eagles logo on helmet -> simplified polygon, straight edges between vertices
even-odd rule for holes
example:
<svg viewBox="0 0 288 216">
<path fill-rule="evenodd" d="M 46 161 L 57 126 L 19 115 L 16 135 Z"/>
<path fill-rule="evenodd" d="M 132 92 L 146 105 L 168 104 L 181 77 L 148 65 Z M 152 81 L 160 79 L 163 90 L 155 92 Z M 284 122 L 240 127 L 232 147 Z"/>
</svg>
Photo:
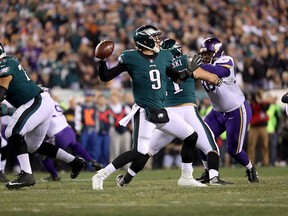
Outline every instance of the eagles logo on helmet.
<svg viewBox="0 0 288 216">
<path fill-rule="evenodd" d="M 0 44 L 0 59 L 6 56 L 6 53 L 2 44 L 1 42 Z"/>
<path fill-rule="evenodd" d="M 213 64 L 217 59 L 224 55 L 223 47 L 221 41 L 216 38 L 206 38 L 202 43 L 200 49 L 200 53 L 202 56 L 204 64 L 205 63 L 209 63 Z"/>
<path fill-rule="evenodd" d="M 174 57 L 181 56 L 182 54 L 182 46 L 177 42 L 173 39 L 165 39 L 161 44 L 161 48 L 164 49 L 166 49 L 170 51 Z"/>
<path fill-rule="evenodd" d="M 161 35 L 162 33 L 160 30 L 155 27 L 151 25 L 143 25 L 136 29 L 136 30 L 133 37 L 136 47 L 141 50 L 143 48 L 147 48 L 145 49 L 151 50 L 155 53 L 159 53 L 160 49 L 156 44 L 157 36 Z"/>
</svg>

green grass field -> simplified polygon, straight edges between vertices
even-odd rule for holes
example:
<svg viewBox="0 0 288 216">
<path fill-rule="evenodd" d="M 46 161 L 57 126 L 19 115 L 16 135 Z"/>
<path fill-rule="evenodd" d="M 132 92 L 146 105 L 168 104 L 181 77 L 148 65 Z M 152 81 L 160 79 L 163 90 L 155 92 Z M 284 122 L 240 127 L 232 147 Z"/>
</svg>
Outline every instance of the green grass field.
<svg viewBox="0 0 288 216">
<path fill-rule="evenodd" d="M 40 179 L 47 176 L 47 173 L 34 173 L 37 181 L 35 186 L 28 188 L 24 188 L 17 190 L 7 190 L 3 184 L 0 188 L 0 216 L 18 215 L 25 216 L 31 216 L 35 215 L 40 216 L 93 215 L 97 216 L 120 215 L 128 216 L 157 215 L 196 215 L 227 215 L 231 216 L 235 215 L 244 216 L 248 215 L 255 216 L 273 215 L 277 216 L 288 215 L 288 172 L 287 168 L 264 167 L 259 167 L 258 171 L 260 178 L 260 184 L 248 184 L 244 169 L 240 167 L 235 168 L 220 168 L 221 175 L 224 180 L 232 181 L 236 184 L 225 186 L 212 186 L 201 188 L 184 188 L 177 186 L 177 181 L 180 174 L 180 170 L 146 170 L 140 173 L 128 187 L 122 188 L 118 188 L 115 183 L 114 179 L 121 171 L 113 173 L 104 183 L 104 191 L 93 191 L 91 185 L 91 178 L 94 172 L 82 172 L 76 180 L 69 179 L 69 173 L 61 175 L 62 181 L 43 183 Z M 194 170 L 194 176 L 199 176 L 203 169 L 199 167 Z M 9 179 L 15 177 L 8 175 Z"/>
</svg>

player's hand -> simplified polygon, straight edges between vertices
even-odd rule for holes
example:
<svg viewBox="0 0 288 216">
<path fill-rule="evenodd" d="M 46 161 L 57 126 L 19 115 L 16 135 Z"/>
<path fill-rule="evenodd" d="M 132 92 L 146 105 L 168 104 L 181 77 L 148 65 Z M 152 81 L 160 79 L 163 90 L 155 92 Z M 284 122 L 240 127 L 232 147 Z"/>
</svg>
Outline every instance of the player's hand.
<svg viewBox="0 0 288 216">
<path fill-rule="evenodd" d="M 217 84 L 215 85 L 220 86 L 221 86 L 223 82 L 223 79 L 221 78 L 220 77 Z"/>
<path fill-rule="evenodd" d="M 199 54 L 195 54 L 191 59 L 190 55 L 187 59 L 187 69 L 191 72 L 192 72 L 198 68 L 203 64 L 203 60 L 201 55 Z"/>
</svg>

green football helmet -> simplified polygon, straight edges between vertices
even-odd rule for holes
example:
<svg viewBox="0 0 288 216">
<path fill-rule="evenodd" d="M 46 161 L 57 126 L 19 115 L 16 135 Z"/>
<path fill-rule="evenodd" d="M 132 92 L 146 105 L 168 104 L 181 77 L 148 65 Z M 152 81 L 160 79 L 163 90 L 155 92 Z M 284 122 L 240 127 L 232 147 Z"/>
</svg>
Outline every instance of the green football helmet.
<svg viewBox="0 0 288 216">
<path fill-rule="evenodd" d="M 156 45 L 157 36 L 161 35 L 162 33 L 160 30 L 155 27 L 151 25 L 143 25 L 136 29 L 136 30 L 133 37 L 135 44 L 138 49 L 145 48 L 151 50 L 156 53 L 158 53 L 160 50 Z"/>
<path fill-rule="evenodd" d="M 170 51 L 174 57 L 181 56 L 182 54 L 182 46 L 177 42 L 173 39 L 165 39 L 161 44 L 161 48 L 164 49 L 166 49 Z"/>
<path fill-rule="evenodd" d="M 0 44 L 0 59 L 6 56 L 6 53 L 2 44 L 1 42 Z"/>
</svg>

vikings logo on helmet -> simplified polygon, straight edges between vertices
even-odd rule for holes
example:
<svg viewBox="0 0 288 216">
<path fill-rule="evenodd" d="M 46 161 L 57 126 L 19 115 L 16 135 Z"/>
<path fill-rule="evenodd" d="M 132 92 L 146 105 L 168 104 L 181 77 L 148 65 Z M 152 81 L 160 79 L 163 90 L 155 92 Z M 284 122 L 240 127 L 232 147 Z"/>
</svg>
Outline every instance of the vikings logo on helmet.
<svg viewBox="0 0 288 216">
<path fill-rule="evenodd" d="M 219 58 L 224 54 L 222 43 L 216 38 L 208 38 L 204 40 L 201 45 L 200 52 L 203 58 L 203 61 L 206 63 L 212 63 Z"/>
<path fill-rule="evenodd" d="M 160 51 L 159 47 L 156 46 L 156 41 L 158 36 L 162 34 L 162 32 L 158 29 L 155 27 L 151 25 L 143 25 L 145 26 L 140 26 L 135 32 L 133 38 L 135 42 L 135 44 L 138 49 L 145 48 L 151 50 L 156 53 L 157 53 Z"/>
</svg>

